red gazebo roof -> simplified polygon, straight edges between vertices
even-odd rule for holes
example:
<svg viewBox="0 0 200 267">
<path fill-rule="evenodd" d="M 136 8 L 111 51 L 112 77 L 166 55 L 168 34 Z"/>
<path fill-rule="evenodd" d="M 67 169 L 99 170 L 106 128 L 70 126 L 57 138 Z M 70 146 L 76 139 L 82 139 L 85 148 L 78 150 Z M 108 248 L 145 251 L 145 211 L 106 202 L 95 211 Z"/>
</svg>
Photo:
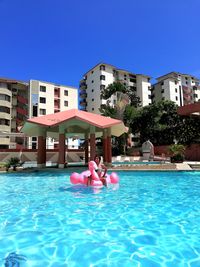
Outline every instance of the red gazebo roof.
<svg viewBox="0 0 200 267">
<path fill-rule="evenodd" d="M 46 115 L 29 119 L 26 122 L 38 124 L 42 126 L 55 126 L 59 124 L 72 119 L 76 119 L 93 125 L 100 128 L 106 128 L 122 123 L 122 121 L 120 120 L 115 119 L 96 114 L 88 112 L 75 109 L 72 109 L 64 111 L 58 113 Z"/>
</svg>

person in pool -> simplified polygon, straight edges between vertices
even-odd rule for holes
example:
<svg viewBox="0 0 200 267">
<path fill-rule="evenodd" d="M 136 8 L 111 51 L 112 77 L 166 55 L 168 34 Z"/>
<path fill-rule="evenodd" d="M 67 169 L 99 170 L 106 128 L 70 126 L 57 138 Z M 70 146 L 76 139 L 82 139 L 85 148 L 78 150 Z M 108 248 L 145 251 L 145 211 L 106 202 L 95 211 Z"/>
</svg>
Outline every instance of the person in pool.
<svg viewBox="0 0 200 267">
<path fill-rule="evenodd" d="M 96 170 L 98 175 L 100 179 L 103 184 L 103 185 L 107 186 L 107 184 L 105 176 L 107 172 L 107 169 L 105 165 L 101 163 L 101 156 L 95 155 L 94 160 L 97 165 L 98 169 Z M 88 181 L 87 185 L 91 185 L 92 177 L 90 177 L 92 176 L 88 177 Z"/>
</svg>

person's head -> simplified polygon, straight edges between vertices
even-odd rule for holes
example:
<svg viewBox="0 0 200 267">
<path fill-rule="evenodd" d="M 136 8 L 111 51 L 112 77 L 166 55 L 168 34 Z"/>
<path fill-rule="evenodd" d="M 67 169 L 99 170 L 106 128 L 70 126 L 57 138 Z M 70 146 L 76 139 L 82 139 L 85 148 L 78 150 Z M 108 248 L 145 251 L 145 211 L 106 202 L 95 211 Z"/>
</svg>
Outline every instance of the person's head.
<svg viewBox="0 0 200 267">
<path fill-rule="evenodd" d="M 94 160 L 95 161 L 97 165 L 101 162 L 101 156 L 95 155 Z"/>
</svg>

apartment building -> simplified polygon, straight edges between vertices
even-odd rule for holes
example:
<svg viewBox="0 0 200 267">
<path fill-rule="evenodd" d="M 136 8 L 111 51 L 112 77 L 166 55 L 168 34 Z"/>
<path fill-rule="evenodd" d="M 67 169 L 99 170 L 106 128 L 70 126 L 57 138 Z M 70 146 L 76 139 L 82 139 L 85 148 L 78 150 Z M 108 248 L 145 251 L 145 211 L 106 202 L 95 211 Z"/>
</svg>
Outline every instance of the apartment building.
<svg viewBox="0 0 200 267">
<path fill-rule="evenodd" d="M 151 104 L 151 89 L 150 76 L 139 74 L 132 73 L 128 71 L 121 69 L 109 64 L 103 63 L 99 63 L 87 72 L 85 74 L 79 85 L 79 104 L 81 109 L 98 114 L 101 104 L 105 104 L 106 100 L 100 99 L 101 91 L 109 85 L 116 81 L 120 81 L 125 85 L 130 87 L 136 94 L 136 95 L 140 97 L 141 105 L 144 106 Z M 113 95 L 110 100 L 111 105 L 114 105 L 117 96 Z"/>
<path fill-rule="evenodd" d="M 50 114 L 70 109 L 78 109 L 78 92 L 77 88 L 72 87 L 43 81 L 35 80 L 30 80 L 29 88 L 30 92 L 29 105 L 30 109 L 29 110 L 29 118 Z M 47 148 L 56 148 L 58 144 L 57 140 L 51 138 L 47 138 Z M 68 139 L 68 148 L 77 148 L 79 140 Z M 37 138 L 33 136 L 29 142 L 29 147 L 33 149 L 37 147 Z"/>
<path fill-rule="evenodd" d="M 24 143 L 24 139 L 19 132 L 20 127 L 23 123 L 28 117 L 28 98 L 29 96 L 28 83 L 16 80 L 8 79 L 4 78 L 0 78 L 0 148 L 2 149 L 13 148 L 17 148 Z"/>
<path fill-rule="evenodd" d="M 37 137 L 27 138 L 29 139 L 24 138 L 22 133 L 20 133 L 20 129 L 26 119 L 36 116 L 40 116 L 74 108 L 78 108 L 78 92 L 77 88 L 46 82 L 35 80 L 30 80 L 29 83 L 11 79 L 0 78 L 0 149 L 16 148 L 20 148 L 25 145 L 26 146 L 33 149 L 37 148 Z M 58 141 L 51 138 L 47 138 L 47 148 L 56 148 Z M 67 144 L 69 148 L 78 148 L 79 140 L 68 139 L 68 143 Z"/>
<path fill-rule="evenodd" d="M 186 74 L 182 74 L 178 72 L 171 72 L 165 75 L 164 75 L 157 78 L 157 83 L 152 86 L 152 101 L 155 102 L 162 100 L 169 100 L 173 101 L 179 106 L 181 106 L 200 101 L 200 85 L 199 87 L 200 80 L 197 78 L 191 75 Z"/>
</svg>

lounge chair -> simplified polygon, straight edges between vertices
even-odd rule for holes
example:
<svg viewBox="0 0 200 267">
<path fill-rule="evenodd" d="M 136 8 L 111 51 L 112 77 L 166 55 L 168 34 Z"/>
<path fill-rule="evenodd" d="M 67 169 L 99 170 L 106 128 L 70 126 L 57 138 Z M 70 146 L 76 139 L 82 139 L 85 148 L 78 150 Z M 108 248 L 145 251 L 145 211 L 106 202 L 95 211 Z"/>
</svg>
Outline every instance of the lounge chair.
<svg viewBox="0 0 200 267">
<path fill-rule="evenodd" d="M 124 162 L 130 162 L 130 158 L 129 157 L 125 157 Z"/>
<path fill-rule="evenodd" d="M 121 157 L 122 156 L 117 156 L 116 159 L 117 162 L 120 162 L 122 160 Z"/>
</svg>

